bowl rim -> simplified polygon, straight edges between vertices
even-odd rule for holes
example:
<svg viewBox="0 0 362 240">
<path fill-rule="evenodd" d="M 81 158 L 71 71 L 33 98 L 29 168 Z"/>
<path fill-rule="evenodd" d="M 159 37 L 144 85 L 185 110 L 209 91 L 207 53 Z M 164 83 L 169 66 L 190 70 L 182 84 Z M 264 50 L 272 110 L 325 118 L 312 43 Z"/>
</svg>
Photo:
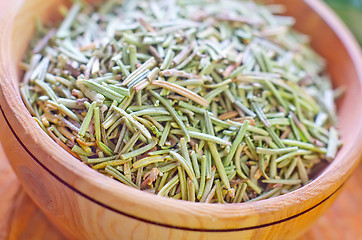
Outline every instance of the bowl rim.
<svg viewBox="0 0 362 240">
<path fill-rule="evenodd" d="M 344 182 L 357 165 L 361 154 L 358 150 L 362 145 L 361 141 L 356 141 L 356 146 L 348 146 L 343 157 L 347 159 L 355 159 L 348 164 L 341 166 L 342 158 L 339 153 L 335 160 L 315 179 L 305 186 L 287 194 L 270 199 L 253 202 L 223 205 L 215 204 L 195 203 L 162 197 L 129 187 L 100 174 L 73 157 L 53 141 L 42 142 L 44 136 L 48 137 L 34 121 L 27 121 L 32 118 L 24 112 L 24 106 L 17 90 L 8 75 L 0 74 L 2 91 L 0 109 L 4 118 L 22 146 L 35 161 L 50 174 L 66 186 L 87 199 L 107 209 L 137 220 L 161 226 L 192 231 L 224 232 L 248 230 L 268 226 L 290 220 L 315 208 L 333 196 L 344 185 L 336 185 L 332 181 L 341 178 Z M 352 60 L 358 79 L 359 88 L 362 89 L 362 67 L 362 57 L 359 46 L 349 31 L 333 12 L 322 1 L 308 0 L 303 0 L 331 29 L 336 34 Z M 194 223 L 186 222 L 175 224 L 169 224 L 175 222 L 167 218 L 157 220 L 156 216 L 143 216 L 143 209 L 151 209 L 158 212 L 161 204 L 166 212 L 172 213 L 172 216 L 187 217 L 190 213 L 207 221 L 212 220 L 211 225 L 193 228 Z M 250 217 L 251 212 L 259 215 L 271 212 L 281 212 L 280 218 L 252 225 L 248 224 L 229 226 L 223 226 L 222 221 L 233 219 L 239 220 Z M 303 211 L 289 211 L 287 214 L 284 210 L 302 202 L 308 203 Z M 121 206 L 117 205 L 117 200 L 121 199 L 126 202 L 132 211 L 126 210 Z M 362 134 L 362 123 L 358 128 L 356 136 Z M 64 163 L 63 158 L 73 158 L 70 162 Z M 106 196 L 97 195 L 95 190 L 103 192 Z M 43 159 L 37 156 L 46 154 L 47 158 Z M 329 188 L 320 188 L 325 182 Z M 56 174 L 63 171 L 67 172 L 60 175 Z M 93 186 L 93 190 L 89 190 L 89 186 Z M 33 130 L 29 132 L 28 126 Z M 138 203 L 141 198 L 143 203 Z M 316 204 L 313 200 L 318 200 Z M 21 115 L 17 113 L 25 113 Z"/>
</svg>

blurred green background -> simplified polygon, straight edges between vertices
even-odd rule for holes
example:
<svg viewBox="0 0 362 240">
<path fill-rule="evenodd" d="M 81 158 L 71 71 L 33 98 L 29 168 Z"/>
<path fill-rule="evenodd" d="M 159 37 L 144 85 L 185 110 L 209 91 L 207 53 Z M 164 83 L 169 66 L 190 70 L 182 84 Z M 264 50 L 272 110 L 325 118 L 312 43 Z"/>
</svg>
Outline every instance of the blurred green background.
<svg viewBox="0 0 362 240">
<path fill-rule="evenodd" d="M 326 0 L 324 1 L 330 5 L 330 6 L 340 17 L 347 25 L 349 27 L 356 37 L 362 47 L 362 0 Z"/>
</svg>

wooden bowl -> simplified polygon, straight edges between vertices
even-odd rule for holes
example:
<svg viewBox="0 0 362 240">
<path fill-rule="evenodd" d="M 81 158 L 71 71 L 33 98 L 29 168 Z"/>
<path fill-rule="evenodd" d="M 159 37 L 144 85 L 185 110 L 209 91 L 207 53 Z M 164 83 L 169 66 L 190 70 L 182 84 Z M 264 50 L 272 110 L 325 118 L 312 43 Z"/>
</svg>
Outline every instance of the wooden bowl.
<svg viewBox="0 0 362 240">
<path fill-rule="evenodd" d="M 289 239 L 297 237 L 313 223 L 331 204 L 357 164 L 361 154 L 362 118 L 362 60 L 360 50 L 350 33 L 331 11 L 319 0 L 277 0 L 288 7 L 288 14 L 297 18 L 297 29 L 311 36 L 313 47 L 328 60 L 328 68 L 335 86 L 344 85 L 348 91 L 338 103 L 340 120 L 339 125 L 344 145 L 331 165 L 316 179 L 302 188 L 291 193 L 271 199 L 248 203 L 226 205 L 194 203 L 163 198 L 128 187 L 98 173 L 74 158 L 49 138 L 32 119 L 22 102 L 18 89 L 20 72 L 18 66 L 34 30 L 34 18 L 38 16 L 45 21 L 56 18 L 55 12 L 61 1 L 53 0 L 1 0 L 0 5 L 0 75 L 1 79 L 0 108 L 1 140 L 8 157 L 25 190 L 48 217 L 57 226 L 66 234 L 77 239 Z"/>
</svg>

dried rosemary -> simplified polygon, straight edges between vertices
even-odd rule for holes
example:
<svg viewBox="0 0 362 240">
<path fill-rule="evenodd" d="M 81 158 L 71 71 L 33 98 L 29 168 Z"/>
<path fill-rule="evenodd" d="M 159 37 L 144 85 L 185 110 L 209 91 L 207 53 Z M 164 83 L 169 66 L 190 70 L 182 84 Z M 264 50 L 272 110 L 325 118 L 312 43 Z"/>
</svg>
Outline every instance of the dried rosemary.
<svg viewBox="0 0 362 240">
<path fill-rule="evenodd" d="M 162 196 L 191 201 L 215 203 L 237 203 L 264 199 L 287 193 L 309 183 L 316 166 L 332 160 L 341 144 L 335 125 L 336 113 L 334 102 L 335 96 L 325 69 L 324 61 L 308 46 L 309 38 L 292 30 L 294 18 L 276 15 L 282 8 L 263 6 L 250 1 L 240 1 L 140 0 L 120 1 L 114 0 L 98 6 L 92 6 L 76 1 L 58 27 L 48 26 L 39 28 L 24 62 L 25 73 L 20 91 L 25 105 L 43 130 L 65 149 L 94 169 L 129 186 Z"/>
</svg>

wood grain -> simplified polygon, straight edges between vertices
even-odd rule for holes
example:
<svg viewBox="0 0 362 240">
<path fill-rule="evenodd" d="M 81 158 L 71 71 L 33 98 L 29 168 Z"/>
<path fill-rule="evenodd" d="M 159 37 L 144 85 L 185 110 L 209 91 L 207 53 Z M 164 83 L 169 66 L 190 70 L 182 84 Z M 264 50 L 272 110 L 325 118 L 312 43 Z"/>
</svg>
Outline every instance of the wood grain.
<svg viewBox="0 0 362 240">
<path fill-rule="evenodd" d="M 13 203 L 14 199 L 16 199 L 19 194 L 21 190 L 20 185 L 17 180 L 15 175 L 5 157 L 4 152 L 0 144 L 0 194 L 1 198 L 0 211 L 0 239 L 7 239 L 8 237 L 9 230 L 11 227 L 11 220 L 13 216 L 14 212 Z"/>
<path fill-rule="evenodd" d="M 11 167 L 6 158 L 1 145 L 0 146 L 0 194 L 1 198 L 0 205 L 0 239 L 3 240 L 7 239 L 10 240 L 44 240 L 51 239 L 53 240 L 64 239 L 64 237 L 47 219 L 41 211 L 25 193 L 21 187 Z"/>
<path fill-rule="evenodd" d="M 357 240 L 362 239 L 362 189 L 361 185 L 362 181 L 362 163 L 360 163 L 355 172 L 347 183 L 341 194 L 336 201 L 324 216 L 318 220 L 311 230 L 308 231 L 300 240 L 334 239 L 337 240 Z"/>
<path fill-rule="evenodd" d="M 0 239 L 3 240 L 46 240 L 50 239 L 55 240 L 68 239 L 60 233 L 49 221 L 41 211 L 24 192 L 21 187 L 8 163 L 0 144 L 0 194 L 1 198 L 0 207 Z M 356 171 L 347 183 L 342 192 L 335 202 L 325 215 L 324 215 L 313 225 L 311 229 L 297 240 L 319 240 L 323 239 L 334 240 L 355 240 L 362 239 L 362 190 L 361 186 L 362 178 L 362 163 L 360 163 Z"/>
</svg>

